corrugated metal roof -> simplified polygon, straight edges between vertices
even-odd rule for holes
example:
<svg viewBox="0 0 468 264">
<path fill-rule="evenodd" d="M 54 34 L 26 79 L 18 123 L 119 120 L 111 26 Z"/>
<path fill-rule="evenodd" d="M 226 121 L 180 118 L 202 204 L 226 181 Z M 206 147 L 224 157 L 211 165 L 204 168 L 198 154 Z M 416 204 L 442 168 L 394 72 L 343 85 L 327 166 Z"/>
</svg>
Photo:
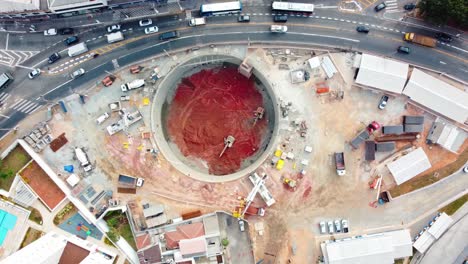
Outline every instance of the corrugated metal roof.
<svg viewBox="0 0 468 264">
<path fill-rule="evenodd" d="M 424 125 L 422 124 L 406 124 L 405 123 L 404 128 L 405 133 L 412 133 L 423 132 L 424 128 Z"/>
<path fill-rule="evenodd" d="M 428 232 L 424 232 L 413 244 L 413 246 L 418 252 L 423 253 L 430 247 L 435 240 L 433 236 L 431 236 Z"/>
<path fill-rule="evenodd" d="M 404 124 L 423 124 L 424 122 L 424 116 L 404 116 Z"/>
<path fill-rule="evenodd" d="M 397 186 L 407 181 L 417 175 L 425 171 L 431 167 L 430 161 L 425 153 L 422 148 L 417 148 L 417 149 L 402 157 L 393 162 L 389 163 L 387 166 L 390 171 L 395 179 Z"/>
<path fill-rule="evenodd" d="M 363 54 L 361 60 L 359 72 L 356 79 L 356 83 L 376 88 L 393 93 L 401 94 L 407 79 L 409 65 L 405 63 L 395 61 L 367 54 Z"/>
<path fill-rule="evenodd" d="M 403 125 L 397 125 L 393 126 L 383 126 L 382 129 L 382 133 L 386 135 L 390 134 L 394 134 L 398 135 L 403 134 L 404 130 L 403 129 Z"/>
<path fill-rule="evenodd" d="M 439 239 L 442 234 L 448 229 L 453 222 L 453 219 L 445 213 L 442 213 L 432 226 L 426 231 L 431 234 L 435 239 Z"/>
<path fill-rule="evenodd" d="M 379 152 L 384 152 L 393 151 L 395 148 L 395 142 L 381 142 L 376 144 L 376 151 Z"/>
<path fill-rule="evenodd" d="M 375 152 L 376 148 L 375 145 L 376 145 L 374 141 L 366 141 L 365 144 L 365 158 L 368 162 L 369 161 L 375 160 Z"/>
<path fill-rule="evenodd" d="M 413 101 L 430 109 L 435 112 L 439 113 L 444 116 L 463 124 L 468 120 L 468 93 L 458 89 L 455 87 L 417 69 L 414 69 L 409 80 L 409 81 L 402 93 L 410 97 Z"/>
</svg>

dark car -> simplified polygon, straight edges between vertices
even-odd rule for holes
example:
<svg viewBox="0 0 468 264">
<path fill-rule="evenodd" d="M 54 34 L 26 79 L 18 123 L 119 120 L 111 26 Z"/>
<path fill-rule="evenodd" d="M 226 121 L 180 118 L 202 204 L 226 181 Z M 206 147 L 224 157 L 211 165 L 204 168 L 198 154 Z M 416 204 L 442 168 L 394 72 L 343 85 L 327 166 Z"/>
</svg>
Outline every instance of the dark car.
<svg viewBox="0 0 468 264">
<path fill-rule="evenodd" d="M 49 58 L 48 63 L 51 64 L 57 61 L 61 58 L 60 54 L 56 53 L 52 54 Z"/>
<path fill-rule="evenodd" d="M 382 96 L 379 102 L 378 108 L 382 110 L 386 107 L 389 97 L 385 95 L 383 96 Z"/>
<path fill-rule="evenodd" d="M 288 18 L 288 16 L 286 15 L 275 15 L 273 19 L 275 23 L 276 22 L 287 22 Z"/>
<path fill-rule="evenodd" d="M 438 33 L 434 36 L 440 41 L 445 42 L 450 42 L 454 39 L 452 37 L 447 34 L 443 33 Z"/>
<path fill-rule="evenodd" d="M 238 22 L 250 22 L 250 16 L 246 15 L 242 15 L 238 17 Z"/>
<path fill-rule="evenodd" d="M 397 50 L 399 53 L 409 54 L 410 52 L 410 48 L 405 46 L 399 46 Z"/>
<path fill-rule="evenodd" d="M 159 38 L 161 40 L 166 40 L 174 38 L 178 38 L 179 37 L 179 33 L 176 31 L 169 31 L 171 32 L 167 32 L 160 35 Z"/>
<path fill-rule="evenodd" d="M 416 8 L 416 4 L 412 3 L 404 5 L 404 9 L 408 11 L 410 11 Z"/>
<path fill-rule="evenodd" d="M 368 27 L 364 26 L 359 26 L 356 28 L 357 32 L 365 33 L 369 33 L 370 29 Z"/>
<path fill-rule="evenodd" d="M 72 36 L 67 38 L 66 38 L 64 42 L 67 46 L 71 45 L 78 42 L 79 40 L 80 39 L 76 36 Z"/>
<path fill-rule="evenodd" d="M 58 30 L 58 33 L 61 35 L 69 35 L 74 33 L 74 29 L 72 28 L 62 28 Z"/>
<path fill-rule="evenodd" d="M 386 2 L 382 2 L 382 3 L 376 6 L 374 7 L 376 8 L 374 8 L 376 12 L 377 12 L 381 11 L 387 7 L 385 3 Z"/>
</svg>

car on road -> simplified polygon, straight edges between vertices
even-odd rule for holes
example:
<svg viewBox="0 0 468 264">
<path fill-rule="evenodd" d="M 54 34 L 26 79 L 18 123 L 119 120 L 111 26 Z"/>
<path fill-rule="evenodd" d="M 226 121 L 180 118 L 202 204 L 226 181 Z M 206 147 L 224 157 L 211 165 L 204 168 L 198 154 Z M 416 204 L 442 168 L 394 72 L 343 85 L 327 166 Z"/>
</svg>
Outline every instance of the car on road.
<svg viewBox="0 0 468 264">
<path fill-rule="evenodd" d="M 69 35 L 74 34 L 74 29 L 72 28 L 62 28 L 58 30 L 58 33 L 61 35 Z"/>
<path fill-rule="evenodd" d="M 147 26 L 152 25 L 152 19 L 142 19 L 144 20 L 140 20 L 139 23 L 140 26 L 143 27 Z"/>
<path fill-rule="evenodd" d="M 242 15 L 238 17 L 238 22 L 250 22 L 250 16 L 248 15 Z"/>
<path fill-rule="evenodd" d="M 107 87 L 111 85 L 112 85 L 116 78 L 116 77 L 112 75 L 108 75 L 110 76 L 106 76 L 102 81 L 102 84 L 106 87 Z"/>
<path fill-rule="evenodd" d="M 397 52 L 405 54 L 410 54 L 410 48 L 405 46 L 399 46 L 397 50 Z"/>
<path fill-rule="evenodd" d="M 389 97 L 385 95 L 383 95 L 380 100 L 379 103 L 378 107 L 381 111 L 382 110 L 386 107 Z"/>
<path fill-rule="evenodd" d="M 107 28 L 108 33 L 111 33 L 119 31 L 121 29 L 121 25 L 117 24 L 109 26 Z"/>
<path fill-rule="evenodd" d="M 383 2 L 381 3 L 376 6 L 375 6 L 374 10 L 377 12 L 379 12 L 386 8 L 387 6 L 385 2 Z"/>
<path fill-rule="evenodd" d="M 288 18 L 288 16 L 286 15 L 275 15 L 273 18 L 274 22 L 287 22 Z"/>
<path fill-rule="evenodd" d="M 321 221 L 319 224 L 320 232 L 321 234 L 325 234 L 326 232 L 326 225 L 325 221 Z"/>
<path fill-rule="evenodd" d="M 60 54 L 56 53 L 55 53 L 51 55 L 50 54 L 48 61 L 49 64 L 51 64 L 57 61 L 61 58 Z"/>
<path fill-rule="evenodd" d="M 439 41 L 449 43 L 447 42 L 452 42 L 453 38 L 449 35 L 444 33 L 436 33 L 435 36 Z"/>
<path fill-rule="evenodd" d="M 348 233 L 349 231 L 349 224 L 348 220 L 344 219 L 342 219 L 341 223 L 343 230 L 344 233 Z"/>
<path fill-rule="evenodd" d="M 340 233 L 341 231 L 341 221 L 339 220 L 335 220 L 334 222 L 335 228 L 337 233 Z"/>
<path fill-rule="evenodd" d="M 243 220 L 241 218 L 238 222 L 240 231 L 243 232 L 245 231 L 245 224 Z"/>
<path fill-rule="evenodd" d="M 144 183 L 144 179 L 142 178 L 138 178 L 136 184 L 137 187 L 142 187 Z"/>
<path fill-rule="evenodd" d="M 333 234 L 334 232 L 334 228 L 333 223 L 332 221 L 328 221 L 327 223 L 328 227 L 328 230 L 329 234 Z"/>
<path fill-rule="evenodd" d="M 76 36 L 72 36 L 67 38 L 64 40 L 64 43 L 68 46 L 69 46 L 78 42 L 79 40 L 80 39 Z"/>
<path fill-rule="evenodd" d="M 50 28 L 52 29 L 45 30 L 44 33 L 45 36 L 52 36 L 57 35 L 57 30 L 54 28 Z"/>
<path fill-rule="evenodd" d="M 465 173 L 468 173 L 468 166 L 465 166 L 463 169 L 464 174 Z"/>
<path fill-rule="evenodd" d="M 177 31 L 172 31 L 164 33 L 159 36 L 159 39 L 165 41 L 163 40 L 168 40 L 174 38 L 178 38 L 179 36 L 179 32 Z"/>
<path fill-rule="evenodd" d="M 151 26 L 153 27 L 148 27 L 144 29 L 145 34 L 150 34 L 157 33 L 159 30 L 157 26 Z"/>
<path fill-rule="evenodd" d="M 28 74 L 29 79 L 33 79 L 38 76 L 39 76 L 41 72 L 40 69 L 35 69 Z"/>
<path fill-rule="evenodd" d="M 405 10 L 410 11 L 415 9 L 416 8 L 416 4 L 412 3 L 408 3 L 410 4 L 405 4 L 404 7 Z"/>
<path fill-rule="evenodd" d="M 271 32 L 276 33 L 286 33 L 288 29 L 287 26 L 279 25 L 271 25 L 270 30 Z"/>
<path fill-rule="evenodd" d="M 83 68 L 81 68 L 77 70 L 72 73 L 71 74 L 71 78 L 74 79 L 79 77 L 83 75 L 84 75 L 85 71 Z"/>
<path fill-rule="evenodd" d="M 363 26 L 358 26 L 356 29 L 357 32 L 365 33 L 369 33 L 370 29 L 369 27 Z"/>
</svg>

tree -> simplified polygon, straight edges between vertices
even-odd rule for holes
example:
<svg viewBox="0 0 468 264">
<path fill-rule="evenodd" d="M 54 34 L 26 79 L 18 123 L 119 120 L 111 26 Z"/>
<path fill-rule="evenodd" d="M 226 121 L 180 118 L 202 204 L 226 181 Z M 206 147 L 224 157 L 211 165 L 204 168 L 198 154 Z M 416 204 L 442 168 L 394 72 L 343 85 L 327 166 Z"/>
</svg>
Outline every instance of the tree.
<svg viewBox="0 0 468 264">
<path fill-rule="evenodd" d="M 109 232 L 106 233 L 108 237 L 111 241 L 116 242 L 120 239 L 120 235 L 119 235 L 117 230 L 114 228 L 110 228 Z"/>
<path fill-rule="evenodd" d="M 227 238 L 223 238 L 221 242 L 222 242 L 223 247 L 225 247 L 226 248 L 229 244 L 229 242 Z"/>
<path fill-rule="evenodd" d="M 463 27 L 468 26 L 468 5 L 466 4 L 466 0 L 421 0 L 418 5 L 419 10 L 420 9 L 421 13 L 426 20 L 435 24 L 442 25 L 446 24 L 449 20 L 454 22 Z"/>
<path fill-rule="evenodd" d="M 109 226 L 109 227 L 114 228 L 116 228 L 118 223 L 119 222 L 117 218 L 112 218 L 108 220 L 107 223 Z"/>
</svg>

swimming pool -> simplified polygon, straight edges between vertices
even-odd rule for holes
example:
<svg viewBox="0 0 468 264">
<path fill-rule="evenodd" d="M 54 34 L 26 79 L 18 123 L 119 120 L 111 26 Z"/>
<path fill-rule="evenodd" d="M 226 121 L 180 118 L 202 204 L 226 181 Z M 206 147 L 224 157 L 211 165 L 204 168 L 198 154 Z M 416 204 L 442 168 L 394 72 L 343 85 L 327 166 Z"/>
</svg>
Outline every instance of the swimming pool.
<svg viewBox="0 0 468 264">
<path fill-rule="evenodd" d="M 0 246 L 2 246 L 8 232 L 9 231 L 13 230 L 16 224 L 17 218 L 16 216 L 8 213 L 8 212 L 1 210 L 0 211 Z"/>
</svg>

